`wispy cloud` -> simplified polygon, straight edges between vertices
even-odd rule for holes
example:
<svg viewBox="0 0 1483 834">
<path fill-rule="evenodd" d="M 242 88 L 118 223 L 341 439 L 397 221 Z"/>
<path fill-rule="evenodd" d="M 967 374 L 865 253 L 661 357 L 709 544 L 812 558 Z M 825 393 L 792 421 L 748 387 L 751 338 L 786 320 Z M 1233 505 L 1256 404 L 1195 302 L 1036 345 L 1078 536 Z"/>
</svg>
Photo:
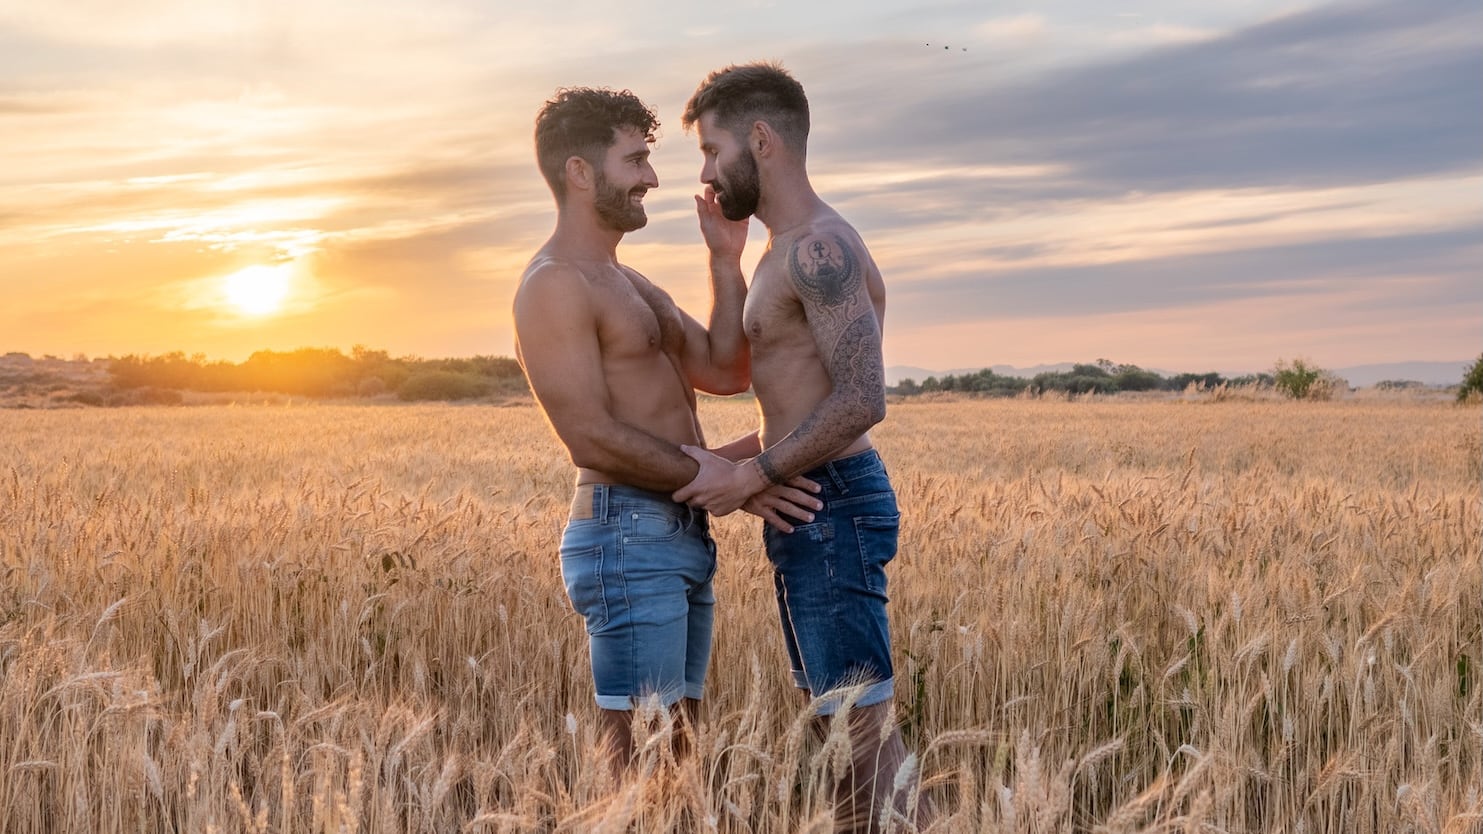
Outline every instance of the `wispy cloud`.
<svg viewBox="0 0 1483 834">
<path fill-rule="evenodd" d="M 1151 364 L 1184 355 L 1185 321 L 1228 310 L 1245 328 L 1200 344 L 1245 366 L 1288 352 L 1299 327 L 1310 346 L 1365 354 L 1333 361 L 1387 360 L 1420 344 L 1385 325 L 1387 315 L 1416 317 L 1442 359 L 1471 354 L 1480 324 L 1477 283 L 1483 151 L 1483 12 L 1460 0 L 1398 4 L 1338 2 L 1285 13 L 1286 0 L 1222 4 L 1144 3 L 1127 13 L 1068 0 L 996 8 L 951 0 L 911 8 L 864 2 L 843 16 L 829 4 L 794 4 L 785 15 L 761 1 L 720 7 L 642 0 L 619 13 L 597 0 L 552 9 L 454 1 L 269 0 L 256 4 L 81 1 L 0 8 L 0 130 L 7 136 L 7 164 L 0 174 L 0 275 L 8 295 L 0 330 L 21 342 L 0 349 L 111 352 L 183 349 L 238 356 L 260 347 L 364 343 L 420 354 L 509 353 L 508 299 L 523 263 L 553 224 L 552 201 L 534 167 L 530 133 L 536 107 L 559 85 L 629 86 L 659 108 L 664 125 L 654 159 L 663 185 L 648 197 L 651 225 L 626 241 L 622 255 L 699 314 L 707 301 L 692 201 L 700 157 L 678 123 L 679 106 L 706 71 L 732 61 L 779 57 L 805 82 L 815 109 L 810 164 L 819 190 L 860 227 L 891 284 L 887 358 L 911 364 L 1001 362 L 1012 348 L 1021 364 L 1087 356 L 1073 348 L 1096 333 L 1120 359 Z M 222 312 L 189 305 L 221 276 L 250 264 L 296 259 L 305 273 L 293 314 L 226 329 Z M 747 262 L 758 257 L 766 232 L 755 223 Z"/>
</svg>

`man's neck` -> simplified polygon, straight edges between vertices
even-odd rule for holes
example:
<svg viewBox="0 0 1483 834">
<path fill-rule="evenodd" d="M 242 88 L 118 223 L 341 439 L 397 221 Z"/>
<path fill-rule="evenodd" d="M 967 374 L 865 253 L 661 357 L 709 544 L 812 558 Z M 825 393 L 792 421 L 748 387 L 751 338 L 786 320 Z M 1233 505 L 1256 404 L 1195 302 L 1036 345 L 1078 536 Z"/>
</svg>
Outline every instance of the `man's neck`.
<svg viewBox="0 0 1483 834">
<path fill-rule="evenodd" d="M 802 167 L 780 172 L 776 175 L 764 178 L 762 185 L 762 196 L 755 213 L 774 237 L 788 232 L 815 219 L 827 206 L 813 189 Z"/>
<path fill-rule="evenodd" d="M 616 249 L 624 234 L 602 224 L 591 210 L 568 207 L 559 212 L 556 228 L 551 237 L 551 245 L 565 257 L 581 260 L 617 262 Z"/>
</svg>

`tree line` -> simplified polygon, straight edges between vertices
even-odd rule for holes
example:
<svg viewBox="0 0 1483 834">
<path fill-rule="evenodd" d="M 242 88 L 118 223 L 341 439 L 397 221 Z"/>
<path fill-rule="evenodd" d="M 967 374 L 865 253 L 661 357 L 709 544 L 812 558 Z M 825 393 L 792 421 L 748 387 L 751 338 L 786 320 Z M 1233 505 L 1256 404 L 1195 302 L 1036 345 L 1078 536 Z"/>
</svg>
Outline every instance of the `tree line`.
<svg viewBox="0 0 1483 834">
<path fill-rule="evenodd" d="M 291 351 L 257 351 L 241 363 L 206 359 L 204 355 L 175 352 L 157 356 L 129 355 L 105 360 L 110 385 L 120 396 L 85 390 L 73 398 L 91 404 L 178 403 L 178 392 L 259 392 L 321 398 L 393 396 L 404 401 L 469 399 L 526 394 L 529 390 L 517 360 L 500 356 L 433 359 L 391 356 L 385 351 L 355 346 L 348 355 L 335 348 L 302 348 Z M 905 379 L 886 390 L 903 397 L 934 392 L 956 392 L 989 396 L 1014 396 L 1022 393 L 1105 394 L 1154 391 L 1181 392 L 1193 386 L 1202 390 L 1247 386 L 1268 387 L 1296 399 L 1326 399 L 1348 383 L 1305 359 L 1279 360 L 1270 372 L 1227 377 L 1215 372 L 1163 375 L 1137 366 L 1101 359 L 1065 370 L 1041 373 L 1029 378 L 999 374 L 988 368 L 971 373 L 930 376 L 923 380 Z M 1482 354 L 1467 369 L 1456 393 L 1459 401 L 1483 396 L 1483 358 Z M 1421 387 L 1420 383 L 1400 380 L 1377 383 L 1382 390 Z M 18 357 L 30 361 L 24 354 L 7 354 L 7 358 Z M 70 364 L 87 366 L 85 357 Z M 21 373 L 26 380 L 38 375 Z"/>
<path fill-rule="evenodd" d="M 108 371 L 113 387 L 124 390 L 145 389 L 205 392 L 266 392 L 325 398 L 370 397 L 391 394 L 404 401 L 469 399 L 498 394 L 522 393 L 528 390 L 519 363 L 512 358 L 495 356 L 450 359 L 392 358 L 387 352 L 356 345 L 348 356 L 337 349 L 305 348 L 284 352 L 266 350 L 256 352 L 241 363 L 206 359 L 204 355 L 175 352 L 153 357 L 130 355 L 110 360 Z"/>
<path fill-rule="evenodd" d="M 1100 358 L 1095 363 L 1075 364 L 1070 370 L 1039 373 L 1030 378 L 1002 375 L 988 369 L 958 375 L 930 376 L 920 382 L 906 378 L 888 391 L 905 396 L 941 391 L 950 391 L 997 396 L 1013 396 L 1028 391 L 1034 393 L 1054 392 L 1072 394 L 1160 391 L 1183 391 L 1192 385 L 1209 390 L 1224 385 L 1277 385 L 1278 375 L 1263 373 L 1227 378 L 1218 373 L 1181 373 L 1167 377 L 1131 364 L 1119 364 Z"/>
</svg>

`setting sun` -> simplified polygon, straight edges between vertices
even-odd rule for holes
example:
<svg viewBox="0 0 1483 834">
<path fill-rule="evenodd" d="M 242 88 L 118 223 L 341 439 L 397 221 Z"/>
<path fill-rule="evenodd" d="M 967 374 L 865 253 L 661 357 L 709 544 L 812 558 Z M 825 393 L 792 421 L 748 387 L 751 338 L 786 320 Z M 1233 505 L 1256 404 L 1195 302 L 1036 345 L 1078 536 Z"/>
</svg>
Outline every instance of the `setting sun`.
<svg viewBox="0 0 1483 834">
<path fill-rule="evenodd" d="M 290 264 L 283 264 L 274 266 L 258 265 L 247 267 L 224 278 L 224 289 L 228 302 L 244 315 L 260 316 L 278 312 L 289 292 L 292 277 Z"/>
</svg>

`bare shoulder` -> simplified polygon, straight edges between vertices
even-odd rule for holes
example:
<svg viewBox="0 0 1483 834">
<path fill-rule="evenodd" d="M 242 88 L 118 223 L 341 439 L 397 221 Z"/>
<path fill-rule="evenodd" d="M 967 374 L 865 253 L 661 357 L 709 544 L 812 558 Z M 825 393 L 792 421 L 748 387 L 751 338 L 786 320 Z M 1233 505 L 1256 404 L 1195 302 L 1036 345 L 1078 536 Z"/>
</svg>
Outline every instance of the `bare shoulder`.
<svg viewBox="0 0 1483 834">
<path fill-rule="evenodd" d="M 784 254 L 791 282 L 805 300 L 830 305 L 841 303 L 846 299 L 855 296 L 862 288 L 871 265 L 869 254 L 855 229 L 836 214 L 813 222 L 792 233 L 785 245 Z"/>
<path fill-rule="evenodd" d="M 568 260 L 539 252 L 529 263 L 522 275 L 514 296 L 514 305 L 517 322 L 523 310 L 528 313 L 534 313 L 550 304 L 559 302 L 564 305 L 580 301 L 586 297 L 588 285 L 587 275 L 580 267 Z"/>
<path fill-rule="evenodd" d="M 542 252 L 533 257 L 522 274 L 517 291 L 517 296 L 530 290 L 538 290 L 548 285 L 562 285 L 577 282 L 585 283 L 585 275 L 583 270 L 570 260 Z"/>
</svg>

